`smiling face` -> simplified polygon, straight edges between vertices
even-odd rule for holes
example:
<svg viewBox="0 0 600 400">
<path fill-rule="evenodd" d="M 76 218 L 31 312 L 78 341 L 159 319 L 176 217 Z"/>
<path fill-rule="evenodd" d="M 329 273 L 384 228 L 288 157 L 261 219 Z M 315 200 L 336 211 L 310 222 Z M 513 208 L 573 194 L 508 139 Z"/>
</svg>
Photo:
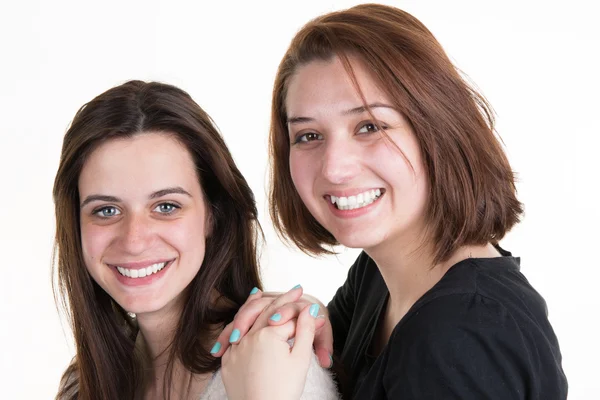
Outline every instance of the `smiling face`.
<svg viewBox="0 0 600 400">
<path fill-rule="evenodd" d="M 413 245 L 414 240 L 422 234 L 425 227 L 424 217 L 427 199 L 428 183 L 416 138 L 410 125 L 399 111 L 394 108 L 390 99 L 377 85 L 359 61 L 350 59 L 358 83 L 378 123 L 384 128 L 389 139 L 379 131 L 374 121 L 364 107 L 361 99 L 339 59 L 335 58 L 331 61 L 314 61 L 298 68 L 289 82 L 286 104 L 290 142 L 290 167 L 293 182 L 303 202 L 314 217 L 342 244 L 349 247 L 371 249 L 390 243 Z"/>
<path fill-rule="evenodd" d="M 79 188 L 82 250 L 86 267 L 93 279 L 125 310 L 139 314 L 158 311 L 174 303 L 198 272 L 204 258 L 207 216 L 206 204 L 192 158 L 188 150 L 172 136 L 156 133 L 142 133 L 131 138 L 110 140 L 94 150 L 83 166 L 78 182 Z"/>
</svg>

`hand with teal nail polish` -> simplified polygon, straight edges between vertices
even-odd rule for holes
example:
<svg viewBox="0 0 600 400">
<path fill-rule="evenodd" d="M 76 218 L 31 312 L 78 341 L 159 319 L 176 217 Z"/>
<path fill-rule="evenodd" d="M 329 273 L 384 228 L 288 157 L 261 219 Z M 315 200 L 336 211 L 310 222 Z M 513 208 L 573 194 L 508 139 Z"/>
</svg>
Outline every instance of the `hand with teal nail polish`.
<svg viewBox="0 0 600 400">
<path fill-rule="evenodd" d="M 300 399 L 305 387 L 308 369 L 311 365 L 321 373 L 326 375 L 325 381 L 331 380 L 325 371 L 318 366 L 313 350 L 313 344 L 320 305 L 316 303 L 312 303 L 303 307 L 297 318 L 276 326 L 270 326 L 257 330 L 250 330 L 239 343 L 231 347 L 223 357 L 222 364 L 222 375 L 227 391 L 228 397 L 232 399 L 256 399 L 265 400 Z M 331 386 L 332 390 L 327 395 L 324 391 L 322 398 L 332 399 L 331 393 L 335 393 L 335 387 Z M 277 320 L 282 316 L 278 314 L 273 314 L 270 319 Z M 232 334 L 232 339 L 237 339 L 235 329 Z M 294 339 L 292 349 L 289 341 L 292 337 Z"/>
</svg>

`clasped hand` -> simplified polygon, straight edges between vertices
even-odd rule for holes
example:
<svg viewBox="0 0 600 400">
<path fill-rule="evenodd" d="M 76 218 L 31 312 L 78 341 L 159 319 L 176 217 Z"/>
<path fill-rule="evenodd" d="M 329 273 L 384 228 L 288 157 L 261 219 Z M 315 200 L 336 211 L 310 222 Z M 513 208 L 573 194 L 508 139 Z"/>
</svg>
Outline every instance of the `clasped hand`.
<svg viewBox="0 0 600 400">
<path fill-rule="evenodd" d="M 226 326 L 218 338 L 212 353 L 215 357 L 222 356 L 222 375 L 229 399 L 238 400 L 299 399 L 303 391 L 308 369 L 314 348 L 321 366 L 331 367 L 331 355 L 333 348 L 332 331 L 325 307 L 310 296 L 303 296 L 302 287 L 298 286 L 288 292 L 277 296 L 259 291 L 250 295 L 245 304 L 240 308 L 233 322 Z"/>
</svg>

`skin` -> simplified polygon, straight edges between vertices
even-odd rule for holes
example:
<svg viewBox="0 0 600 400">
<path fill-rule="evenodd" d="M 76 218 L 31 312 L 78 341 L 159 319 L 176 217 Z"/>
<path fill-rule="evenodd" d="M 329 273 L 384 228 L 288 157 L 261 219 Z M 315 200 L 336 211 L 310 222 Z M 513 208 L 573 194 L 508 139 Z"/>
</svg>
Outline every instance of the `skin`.
<svg viewBox="0 0 600 400">
<path fill-rule="evenodd" d="M 173 136 L 159 133 L 143 133 L 127 139 L 115 139 L 102 144 L 90 156 L 84 164 L 79 180 L 82 249 L 86 268 L 94 280 L 125 310 L 135 313 L 140 329 L 137 345 L 144 349 L 152 360 L 150 382 L 145 398 L 161 398 L 166 356 L 163 352 L 167 347 L 181 312 L 184 292 L 201 267 L 205 251 L 205 240 L 208 233 L 209 217 L 204 197 L 191 155 Z M 126 266 L 136 269 L 162 261 L 170 262 L 163 270 L 142 281 L 121 276 L 114 266 Z M 172 393 L 178 398 L 186 388 L 189 375 L 180 364 L 176 363 Z M 206 376 L 193 376 L 191 396 L 199 396 L 206 383 Z"/>
<path fill-rule="evenodd" d="M 339 59 L 334 58 L 330 61 L 315 61 L 299 67 L 290 80 L 285 104 L 288 115 L 288 130 L 290 138 L 290 167 L 292 179 L 299 195 L 313 216 L 342 244 L 348 247 L 361 248 L 375 261 L 389 290 L 389 301 L 372 346 L 372 351 L 377 355 L 387 342 L 393 329 L 414 303 L 440 280 L 450 267 L 468 257 L 486 258 L 501 256 L 492 245 L 461 247 L 445 261 L 433 266 L 433 244 L 428 232 L 425 212 L 428 199 L 429 183 L 416 137 L 410 125 L 399 111 L 393 108 L 389 96 L 380 88 L 360 61 L 351 57 L 350 61 L 359 86 L 376 120 L 365 110 L 360 96 Z M 265 324 L 274 325 L 283 324 L 297 315 L 303 302 L 269 307 L 263 311 L 246 309 L 239 320 L 249 324 L 275 312 L 284 315 L 279 322 L 267 320 Z M 330 196 L 350 196 L 372 189 L 378 189 L 384 194 L 371 204 L 363 208 L 347 211 L 339 210 L 331 204 Z M 317 353 L 332 342 L 330 331 L 317 332 L 315 344 Z M 286 374 L 288 383 L 302 376 L 291 370 Z M 253 381 L 247 388 L 269 384 L 265 382 Z M 242 332 L 248 328 L 239 322 L 236 327 Z M 386 136 L 376 126 L 383 126 Z M 267 346 L 254 341 L 256 347 Z"/>
</svg>

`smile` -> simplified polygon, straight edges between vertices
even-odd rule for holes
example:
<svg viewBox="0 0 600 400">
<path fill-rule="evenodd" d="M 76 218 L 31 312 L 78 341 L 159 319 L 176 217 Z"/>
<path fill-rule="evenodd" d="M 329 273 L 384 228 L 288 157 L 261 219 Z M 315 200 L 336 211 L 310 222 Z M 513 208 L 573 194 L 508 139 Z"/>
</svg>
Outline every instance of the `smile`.
<svg viewBox="0 0 600 400">
<path fill-rule="evenodd" d="M 372 189 L 352 196 L 346 197 L 338 197 L 331 195 L 330 198 L 331 203 L 335 205 L 337 209 L 342 210 L 352 210 L 357 209 L 368 206 L 379 198 L 384 192 L 380 189 Z"/>
<path fill-rule="evenodd" d="M 143 268 L 135 269 L 126 268 L 121 266 L 115 265 L 118 272 L 122 275 L 129 278 L 143 278 L 155 274 L 160 271 L 172 261 L 173 260 L 169 261 L 163 262 L 153 264 Z"/>
</svg>

